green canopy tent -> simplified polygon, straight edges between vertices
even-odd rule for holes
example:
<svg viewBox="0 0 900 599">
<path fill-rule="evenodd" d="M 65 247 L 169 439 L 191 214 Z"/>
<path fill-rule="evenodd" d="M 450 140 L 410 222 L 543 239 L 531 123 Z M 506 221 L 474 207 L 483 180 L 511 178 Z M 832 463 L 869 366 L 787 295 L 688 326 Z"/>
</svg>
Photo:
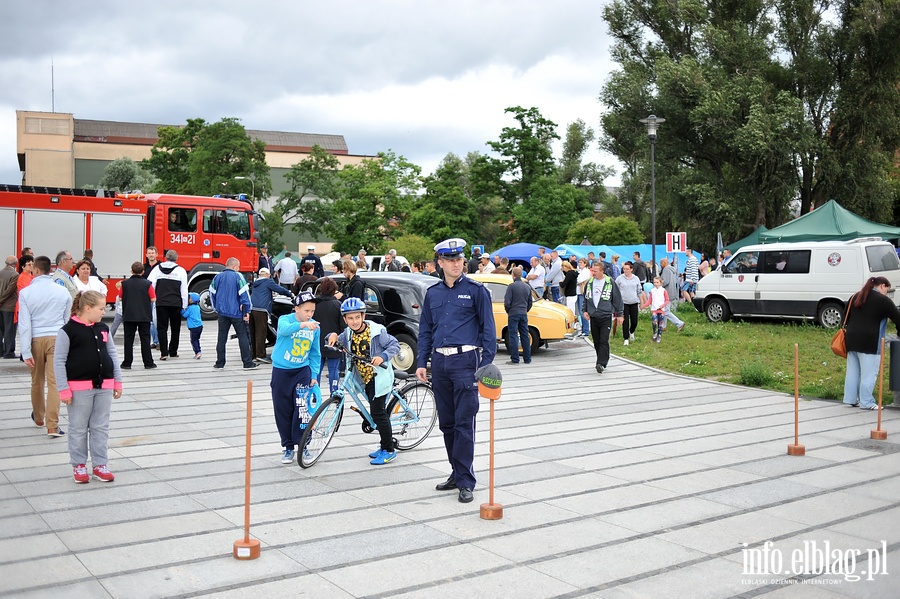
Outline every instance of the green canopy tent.
<svg viewBox="0 0 900 599">
<path fill-rule="evenodd" d="M 286 253 L 286 252 L 290 250 L 283 250 L 273 257 L 272 255 L 272 260 L 273 264 L 277 264 L 280 260 L 284 258 Z M 299 266 L 301 262 L 303 256 L 298 256 L 297 253 L 292 251 L 291 254 L 292 254 L 290 258 Z"/>
<path fill-rule="evenodd" d="M 760 235 L 768 230 L 763 224 L 749 235 L 724 247 L 734 253 L 744 246 L 753 245 L 761 243 L 760 239 Z"/>
<path fill-rule="evenodd" d="M 759 237 L 761 243 L 848 240 L 865 237 L 879 237 L 890 240 L 900 238 L 900 228 L 871 221 L 857 215 L 842 207 L 835 200 L 831 200 L 820 207 L 785 224 L 761 233 Z"/>
</svg>

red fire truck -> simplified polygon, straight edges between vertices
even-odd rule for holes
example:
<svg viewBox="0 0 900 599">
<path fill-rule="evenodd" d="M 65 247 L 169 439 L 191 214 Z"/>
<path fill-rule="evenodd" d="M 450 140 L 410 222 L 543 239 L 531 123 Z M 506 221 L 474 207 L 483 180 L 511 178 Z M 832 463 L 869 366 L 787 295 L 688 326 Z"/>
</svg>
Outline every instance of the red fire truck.
<svg viewBox="0 0 900 599">
<path fill-rule="evenodd" d="M 59 251 L 68 249 L 77 263 L 86 247 L 93 250 L 95 264 L 100 275 L 110 279 L 108 302 L 114 303 L 116 294 L 114 282 L 129 276 L 133 261 L 144 261 L 146 246 L 157 246 L 161 261 L 167 249 L 178 252 L 178 263 L 188 272 L 189 290 L 201 294 L 200 308 L 206 319 L 215 315 L 209 300 L 208 288 L 213 277 L 224 268 L 225 261 L 231 256 L 239 259 L 241 272 L 247 276 L 257 269 L 258 216 L 249 201 L 239 199 L 159 194 L 115 194 L 111 192 L 75 189 L 62 189 L 0 185 L 0 254 L 18 256 L 22 247 L 31 247 L 36 255 L 47 255 L 53 260 Z"/>
</svg>

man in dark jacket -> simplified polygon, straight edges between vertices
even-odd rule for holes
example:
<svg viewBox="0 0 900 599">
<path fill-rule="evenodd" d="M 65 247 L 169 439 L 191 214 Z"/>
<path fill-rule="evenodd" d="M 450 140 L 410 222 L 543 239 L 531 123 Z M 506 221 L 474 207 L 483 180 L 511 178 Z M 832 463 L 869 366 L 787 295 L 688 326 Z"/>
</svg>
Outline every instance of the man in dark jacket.
<svg viewBox="0 0 900 599">
<path fill-rule="evenodd" d="M 602 262 L 596 260 L 591 267 L 592 278 L 585 283 L 584 296 L 584 314 L 590 321 L 590 329 L 596 353 L 596 369 L 598 373 L 602 373 L 608 364 L 610 350 L 609 341 L 611 330 L 612 319 L 616 317 L 618 325 L 622 323 L 624 304 L 618 287 L 612 279 L 606 275 Z"/>
<path fill-rule="evenodd" d="M 272 313 L 273 301 L 273 293 L 291 297 L 291 291 L 274 282 L 270 277 L 270 270 L 266 268 L 260 268 L 259 277 L 251 286 L 251 301 L 252 307 L 249 321 L 251 353 L 256 361 L 269 364 L 271 360 L 267 357 L 266 344 L 269 319 Z"/>
<path fill-rule="evenodd" d="M 181 312 L 188 304 L 187 274 L 184 268 L 177 264 L 178 256 L 177 252 L 169 249 L 166 253 L 166 261 L 152 269 L 147 279 L 153 286 L 157 296 L 156 307 L 158 322 L 158 333 L 160 344 L 161 360 L 178 357 L 178 351 L 182 319 Z M 168 339 L 168 334 L 171 327 L 171 340 Z"/>
<path fill-rule="evenodd" d="M 14 316 L 18 296 L 17 285 L 19 274 L 16 269 L 19 261 L 15 256 L 11 255 L 5 258 L 5 265 L 0 272 L 0 355 L 5 358 L 15 358 L 16 326 Z"/>
<path fill-rule="evenodd" d="M 244 369 L 252 369 L 258 367 L 251 354 L 249 336 L 247 328 L 252 307 L 249 284 L 239 272 L 240 262 L 237 258 L 232 257 L 227 259 L 224 270 L 215 276 L 210 286 L 210 296 L 213 307 L 218 314 L 217 358 L 214 367 L 220 369 L 225 367 L 225 346 L 231 327 L 234 327 L 238 341 Z"/>
<path fill-rule="evenodd" d="M 263 268 L 269 269 L 270 274 L 274 269 L 274 264 L 271 258 L 268 253 L 268 247 L 266 243 L 261 243 L 259 247 L 260 253 L 258 260 L 258 264 L 257 271 Z"/>
<path fill-rule="evenodd" d="M 133 361 L 133 345 L 136 330 L 139 336 L 142 358 L 145 369 L 152 369 L 157 367 L 152 357 L 150 333 L 150 325 L 152 318 L 152 303 L 156 298 L 154 289 L 148 280 L 143 277 L 144 265 L 140 262 L 134 262 L 131 267 L 132 276 L 122 282 L 121 288 L 122 298 L 122 313 L 124 328 L 124 359 L 121 365 L 121 369 L 130 369 Z"/>
<path fill-rule="evenodd" d="M 507 288 L 504 299 L 504 308 L 508 315 L 508 345 L 511 364 L 519 364 L 519 354 L 518 350 L 521 339 L 525 364 L 530 364 L 532 358 L 527 315 L 532 306 L 533 300 L 531 286 L 522 280 L 522 268 L 517 266 L 512 269 L 513 282 Z"/>
<path fill-rule="evenodd" d="M 479 267 L 481 263 L 481 251 L 480 247 L 474 247 L 471 259 L 467 262 L 467 270 L 468 274 L 474 274 L 479 272 Z"/>
<path fill-rule="evenodd" d="M 315 246 L 311 245 L 307 246 L 308 255 L 304 257 L 301 263 L 303 264 L 310 263 L 313 265 L 313 273 L 317 279 L 325 276 L 324 269 L 321 261 L 315 253 Z"/>
</svg>

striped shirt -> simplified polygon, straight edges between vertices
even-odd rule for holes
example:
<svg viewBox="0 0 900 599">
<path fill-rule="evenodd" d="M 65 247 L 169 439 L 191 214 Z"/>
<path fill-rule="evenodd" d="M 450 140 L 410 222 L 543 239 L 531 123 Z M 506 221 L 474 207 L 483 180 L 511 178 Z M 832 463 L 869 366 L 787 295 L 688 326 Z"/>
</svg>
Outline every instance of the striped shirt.
<svg viewBox="0 0 900 599">
<path fill-rule="evenodd" d="M 695 256 L 691 255 L 687 259 L 685 267 L 685 282 L 699 282 L 699 261 Z"/>
</svg>

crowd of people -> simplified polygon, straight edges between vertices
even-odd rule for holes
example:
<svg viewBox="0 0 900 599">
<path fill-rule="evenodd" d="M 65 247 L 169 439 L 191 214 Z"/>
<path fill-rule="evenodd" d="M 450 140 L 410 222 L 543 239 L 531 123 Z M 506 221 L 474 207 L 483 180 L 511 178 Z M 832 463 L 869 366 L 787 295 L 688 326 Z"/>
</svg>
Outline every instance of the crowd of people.
<svg viewBox="0 0 900 599">
<path fill-rule="evenodd" d="M 188 273 L 178 263 L 178 252 L 169 249 L 162 257 L 153 246 L 146 248 L 145 261 L 132 263 L 130 277 L 114 284 L 99 275 L 89 248 L 77 263 L 68 250 L 59 251 L 52 260 L 23 247 L 20 257 L 8 256 L 0 273 L 0 357 L 21 359 L 31 370 L 32 422 L 53 438 L 67 437 L 75 482 L 115 480 L 106 462 L 111 401 L 122 394 L 124 371 L 132 369 L 136 337 L 144 369 L 157 369 L 157 362 L 179 358 L 182 325 L 186 322 L 194 360 L 201 360 L 203 326 L 197 293 L 188 292 Z M 567 305 L 579 319 L 580 336 L 593 335 L 599 373 L 608 365 L 610 325 L 621 324 L 625 343 L 634 342 L 639 304 L 651 307 L 655 340 L 659 340 L 667 320 L 684 327 L 671 310 L 679 292 L 690 293 L 691 273 L 682 285 L 665 259 L 651 290 L 642 288 L 652 270 L 639 258 L 621 263 L 618 255 L 563 260 L 557 251 L 543 251 L 530 259 L 530 269 L 476 249 L 468 262 L 463 258 L 463 240 L 448 240 L 435 247 L 435 259 L 408 263 L 391 250 L 380 258 L 380 271 L 420 273 L 440 278 L 443 285 L 426 295 L 426 303 L 465 287 L 466 295 L 484 299 L 473 313 L 464 305 L 446 317 L 472 323 L 472 327 L 453 327 L 461 337 L 447 336 L 424 308 L 417 377 L 427 381 L 422 365 L 432 362 L 432 374 L 446 384 L 447 393 L 434 388 L 452 474 L 437 490 L 459 489 L 459 501 L 471 501 L 475 480 L 471 465 L 475 434 L 466 427 L 478 405 L 465 381 L 479 367 L 491 362 L 496 351 L 489 295 L 482 285 L 464 275 L 476 273 L 506 274 L 512 280 L 503 303 L 509 315 L 510 362 L 532 361 L 527 318 L 535 296 Z M 345 275 L 340 289 L 332 278 L 323 279 L 312 296 L 306 284 L 320 280 L 327 272 L 313 245 L 297 264 L 289 252 L 275 263 L 262 243 L 255 275 L 248 280 L 236 258 L 229 258 L 209 286 L 209 297 L 218 319 L 214 368 L 225 368 L 228 336 L 234 331 L 244 370 L 271 363 L 274 417 L 282 440 L 282 462 L 292 462 L 297 450 L 297 388 L 305 388 L 317 395 L 322 372 L 327 368 L 331 393 L 341 377 L 343 357 L 333 346 L 338 339 L 355 354 L 368 356 L 373 362 L 391 360 L 397 342 L 383 328 L 365 319 L 365 285 L 359 273 L 368 268 L 365 249 L 330 263 L 328 273 Z M 364 379 L 377 421 L 387 418 L 377 408 L 384 399 L 385 382 L 378 376 Z M 373 464 L 386 464 L 395 458 L 389 439 L 382 439 L 381 447 L 370 455 Z M 295 310 L 273 321 L 273 298 L 280 295 L 291 299 Z M 102 322 L 109 295 L 115 297 L 115 315 L 111 327 Z M 465 353 L 469 347 L 480 350 L 462 366 L 450 351 Z M 69 434 L 60 427 L 60 403 L 68 406 Z M 119 327 L 125 331 L 121 356 L 113 340 Z M 271 358 L 266 349 L 273 328 L 275 340 Z M 21 356 L 15 353 L 17 331 Z"/>
</svg>

